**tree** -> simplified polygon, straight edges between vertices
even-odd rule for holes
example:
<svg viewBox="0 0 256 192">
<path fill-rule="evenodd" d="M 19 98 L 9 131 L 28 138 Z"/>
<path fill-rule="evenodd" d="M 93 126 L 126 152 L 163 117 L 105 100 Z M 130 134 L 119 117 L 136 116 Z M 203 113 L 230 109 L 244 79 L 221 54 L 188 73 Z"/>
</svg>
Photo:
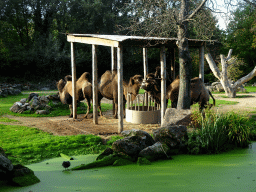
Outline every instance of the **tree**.
<svg viewBox="0 0 256 192">
<path fill-rule="evenodd" d="M 227 69 L 229 65 L 231 65 L 233 64 L 228 62 L 233 59 L 231 59 L 232 49 L 229 52 L 228 56 L 225 59 L 224 55 L 220 55 L 221 59 L 222 71 L 221 73 L 216 64 L 209 53 L 204 55 L 213 73 L 220 81 L 224 89 L 227 96 L 233 98 L 237 97 L 236 96 L 236 92 L 238 87 L 239 86 L 253 78 L 255 75 L 256 77 L 256 65 L 254 68 L 249 74 L 243 77 L 238 80 L 233 84 L 230 83 L 227 72 Z"/>
<path fill-rule="evenodd" d="M 130 9 L 131 17 L 131 25 L 129 29 L 135 33 L 133 34 L 141 34 L 145 36 L 151 36 L 172 37 L 177 36 L 178 40 L 177 44 L 179 51 L 180 77 L 180 83 L 179 96 L 177 108 L 184 109 L 190 109 L 190 84 L 192 64 L 188 46 L 189 31 L 189 27 L 193 26 L 193 23 L 196 23 L 195 19 L 198 19 L 199 14 L 205 15 L 210 13 L 205 9 L 205 4 L 207 0 L 196 1 L 182 0 L 179 1 L 175 0 L 153 0 L 149 1 L 143 0 L 135 0 L 128 5 L 128 9 Z M 203 24 L 207 25 L 211 21 L 214 21 L 210 19 Z M 204 39 L 206 38 L 211 39 L 210 35 L 205 35 Z M 200 18 L 205 19 L 205 16 Z"/>
</svg>

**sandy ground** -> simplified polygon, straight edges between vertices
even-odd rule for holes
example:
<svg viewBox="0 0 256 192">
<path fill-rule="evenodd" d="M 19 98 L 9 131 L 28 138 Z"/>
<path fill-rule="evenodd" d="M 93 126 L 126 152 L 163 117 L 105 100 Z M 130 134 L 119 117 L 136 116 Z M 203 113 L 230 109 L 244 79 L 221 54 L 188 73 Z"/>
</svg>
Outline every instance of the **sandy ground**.
<svg viewBox="0 0 256 192">
<path fill-rule="evenodd" d="M 8 118 L 17 120 L 20 122 L 14 122 L 8 123 L 0 122 L 2 124 L 15 125 L 19 125 L 31 127 L 35 127 L 41 130 L 51 133 L 55 135 L 68 135 L 87 134 L 91 134 L 98 135 L 104 138 L 109 136 L 118 134 L 118 119 L 114 119 L 111 109 L 110 111 L 103 113 L 104 115 L 103 117 L 99 117 L 98 121 L 98 125 L 95 125 L 91 116 L 87 119 L 83 119 L 83 115 L 78 115 L 78 117 L 75 121 L 67 116 L 51 117 L 43 117 L 39 118 L 29 117 L 17 117 L 9 115 L 6 115 Z M 222 98 L 221 95 L 214 95 L 215 99 L 221 100 L 234 101 L 240 102 L 234 105 L 229 105 L 214 107 L 214 110 L 221 112 L 231 111 L 242 112 L 256 113 L 256 93 L 248 93 L 246 94 L 238 94 L 241 95 L 247 95 L 247 97 L 239 98 Z M 144 130 L 150 133 L 161 126 L 158 124 L 148 124 L 144 125 L 140 124 L 132 124 L 124 120 L 124 130 L 137 129 Z M 188 125 L 190 123 L 190 119 L 186 119 L 186 121 L 184 121 L 184 125 Z M 103 101 L 105 103 L 113 103 L 105 98 Z"/>
</svg>

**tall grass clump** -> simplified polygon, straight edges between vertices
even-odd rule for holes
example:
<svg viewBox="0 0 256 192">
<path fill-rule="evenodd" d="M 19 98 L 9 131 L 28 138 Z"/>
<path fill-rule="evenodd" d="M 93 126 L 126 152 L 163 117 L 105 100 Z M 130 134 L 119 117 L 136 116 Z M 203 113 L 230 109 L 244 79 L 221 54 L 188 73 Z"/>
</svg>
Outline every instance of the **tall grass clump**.
<svg viewBox="0 0 256 192">
<path fill-rule="evenodd" d="M 233 112 L 223 113 L 215 113 L 211 110 L 207 110 L 205 114 L 205 118 L 203 118 L 199 112 L 194 112 L 192 116 L 193 119 L 192 128 L 194 128 L 193 132 L 189 134 L 188 147 L 189 152 L 193 154 L 206 153 L 219 153 L 237 147 L 248 147 L 250 140 L 250 135 L 252 123 L 248 117 Z"/>
</svg>

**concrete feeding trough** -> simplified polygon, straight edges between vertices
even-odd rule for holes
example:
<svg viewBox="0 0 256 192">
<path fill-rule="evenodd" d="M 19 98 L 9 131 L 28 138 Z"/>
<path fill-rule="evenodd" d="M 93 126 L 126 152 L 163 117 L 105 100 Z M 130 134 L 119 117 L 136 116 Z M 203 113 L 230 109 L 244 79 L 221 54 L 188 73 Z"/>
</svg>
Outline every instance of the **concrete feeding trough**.
<svg viewBox="0 0 256 192">
<path fill-rule="evenodd" d="M 152 99 L 152 97 L 147 95 L 147 93 L 144 93 L 144 95 L 137 95 L 136 99 L 133 101 L 131 101 L 131 95 L 128 94 L 127 106 L 126 111 L 126 121 L 135 124 L 156 124 L 160 123 L 161 119 L 160 105 L 159 104 L 155 104 L 155 100 Z"/>
</svg>

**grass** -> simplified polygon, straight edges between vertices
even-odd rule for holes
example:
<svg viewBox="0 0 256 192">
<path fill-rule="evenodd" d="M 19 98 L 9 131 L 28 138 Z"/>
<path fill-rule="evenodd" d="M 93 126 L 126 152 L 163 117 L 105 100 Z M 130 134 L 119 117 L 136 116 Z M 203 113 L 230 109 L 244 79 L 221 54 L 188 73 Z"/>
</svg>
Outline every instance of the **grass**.
<svg viewBox="0 0 256 192">
<path fill-rule="evenodd" d="M 0 98 L 0 116 L 7 114 L 15 116 L 32 117 L 46 117 L 63 116 L 67 116 L 71 113 L 70 112 L 68 105 L 63 105 L 60 101 L 58 105 L 54 105 L 50 104 L 50 105 L 52 108 L 51 112 L 49 114 L 45 115 L 41 115 L 33 113 L 32 113 L 29 111 L 25 111 L 25 112 L 21 114 L 19 113 L 15 113 L 9 110 L 12 105 L 16 102 L 21 100 L 23 98 L 27 98 L 28 96 L 28 94 L 19 94 L 19 95 L 4 97 L 6 98 Z M 77 109 L 77 114 L 84 114 L 87 109 L 87 105 L 83 103 L 81 103 L 81 104 Z M 103 112 L 112 109 L 112 105 L 103 103 L 102 102 L 101 107 Z M 50 94 L 48 93 L 39 93 L 39 96 L 48 95 Z M 90 113 L 92 113 L 93 109 L 91 109 Z M 83 109 L 84 107 L 84 111 Z"/>
<path fill-rule="evenodd" d="M 97 154 L 101 152 L 111 145 L 110 144 L 121 137 L 114 137 L 109 144 L 103 145 L 100 137 L 92 135 L 85 135 L 63 136 L 55 136 L 37 129 L 23 126 L 9 125 L 0 125 L 0 133 L 1 137 L 0 141 L 0 145 L 6 152 L 6 153 L 14 165 L 20 163 L 25 165 L 42 161 L 42 160 L 60 156 L 60 152 L 70 156 L 88 154 Z"/>
<path fill-rule="evenodd" d="M 189 152 L 193 154 L 208 153 L 218 153 L 232 149 L 236 147 L 248 147 L 251 140 L 255 138 L 255 132 L 256 124 L 254 120 L 245 115 L 239 114 L 233 112 L 223 113 L 215 113 L 211 110 L 206 110 L 205 118 L 202 118 L 201 114 L 197 111 L 193 113 L 192 118 L 193 119 L 191 127 L 195 129 L 189 136 L 188 144 L 188 148 Z"/>
<path fill-rule="evenodd" d="M 100 137 L 92 135 L 59 136 L 55 136 L 49 133 L 44 132 L 36 128 L 27 127 L 18 125 L 6 125 L 0 124 L 0 146 L 5 150 L 11 161 L 15 164 L 21 163 L 25 165 L 42 161 L 42 160 L 60 156 L 60 152 L 70 156 L 86 154 L 94 154 L 99 153 L 111 146 L 113 142 L 121 138 L 120 136 L 114 136 L 110 138 L 106 145 L 103 145 Z M 9 109 L 15 102 L 20 100 L 20 99 L 28 97 L 28 94 L 22 94 L 15 96 L 9 96 L 5 98 L 0 98 L 0 122 L 12 122 L 13 120 L 1 116 L 5 114 L 20 116 L 35 117 L 42 117 L 42 115 L 26 114 L 16 114 L 10 111 Z M 69 109 L 67 105 L 58 104 L 60 105 L 55 106 L 51 113 L 51 114 L 43 116 L 52 116 L 69 115 Z M 216 102 L 217 105 L 235 104 L 237 102 L 230 102 L 218 100 Z M 107 110 L 112 108 L 112 105 L 106 104 L 106 106 L 102 105 L 103 110 Z M 79 108 L 82 108 L 78 106 L 78 113 L 85 113 Z M 43 93 L 38 94 L 41 95 L 48 95 Z M 196 108 L 196 105 L 192 106 Z M 209 101 L 212 103 L 212 100 Z M 170 100 L 169 103 L 170 106 Z"/>
<path fill-rule="evenodd" d="M 237 95 L 236 98 L 240 98 L 253 97 L 252 95 Z M 229 98 L 231 97 L 225 96 L 220 96 L 223 98 Z"/>
</svg>

